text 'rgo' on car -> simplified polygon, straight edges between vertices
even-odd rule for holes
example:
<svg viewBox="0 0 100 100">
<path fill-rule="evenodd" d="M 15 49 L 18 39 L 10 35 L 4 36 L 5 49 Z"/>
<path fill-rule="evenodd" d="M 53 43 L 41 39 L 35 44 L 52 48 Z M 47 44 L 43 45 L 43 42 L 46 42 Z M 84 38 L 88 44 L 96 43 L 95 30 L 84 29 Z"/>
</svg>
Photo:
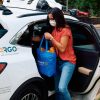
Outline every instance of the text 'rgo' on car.
<svg viewBox="0 0 100 100">
<path fill-rule="evenodd" d="M 47 15 L 47 13 L 41 11 L 29 9 L 25 9 L 20 7 L 6 7 L 2 5 L 0 8 L 1 8 L 0 15 L 0 100 L 29 100 L 25 98 L 30 98 L 30 100 L 45 100 L 53 94 L 54 94 L 54 85 L 53 76 L 52 78 L 42 77 L 40 73 L 38 71 L 37 65 L 34 58 L 34 54 L 31 52 L 35 49 L 31 47 L 32 42 L 30 39 L 33 33 L 36 32 L 37 35 L 41 34 L 41 31 L 43 27 L 47 25 L 46 21 Z M 69 90 L 71 91 L 72 97 L 73 99 L 80 100 L 94 100 L 99 90 L 100 86 L 100 37 L 93 25 L 88 24 L 81 22 L 75 18 L 67 15 L 65 15 L 65 18 L 67 22 L 71 28 L 73 36 L 74 46 L 75 51 L 77 58 L 77 62 L 75 71 L 69 85 Z M 35 44 L 34 42 L 33 47 Z M 20 1 L 23 2 L 25 1 Z"/>
</svg>

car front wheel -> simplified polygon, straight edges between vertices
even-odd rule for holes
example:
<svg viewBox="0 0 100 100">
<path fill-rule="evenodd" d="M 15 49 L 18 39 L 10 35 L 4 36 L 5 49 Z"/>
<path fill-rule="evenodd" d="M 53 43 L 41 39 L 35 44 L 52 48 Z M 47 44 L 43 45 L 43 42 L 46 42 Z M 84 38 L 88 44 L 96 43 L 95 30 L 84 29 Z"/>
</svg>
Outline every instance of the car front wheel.
<svg viewBox="0 0 100 100">
<path fill-rule="evenodd" d="M 47 98 L 43 95 L 43 91 L 37 86 L 32 84 L 33 85 L 29 85 L 24 87 L 15 93 L 14 96 L 9 100 L 47 100 Z"/>
</svg>

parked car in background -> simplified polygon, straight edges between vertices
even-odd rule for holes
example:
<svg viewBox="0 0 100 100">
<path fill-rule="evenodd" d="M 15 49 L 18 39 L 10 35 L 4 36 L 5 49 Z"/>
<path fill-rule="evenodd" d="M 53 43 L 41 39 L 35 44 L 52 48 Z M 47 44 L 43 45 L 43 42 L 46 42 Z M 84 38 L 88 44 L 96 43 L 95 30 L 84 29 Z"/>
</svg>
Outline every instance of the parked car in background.
<svg viewBox="0 0 100 100">
<path fill-rule="evenodd" d="M 70 9 L 68 10 L 70 15 L 76 17 L 89 17 L 89 12 L 81 11 L 77 9 Z"/>
<path fill-rule="evenodd" d="M 39 73 L 34 54 L 33 53 L 35 43 L 33 43 L 31 39 L 33 35 L 33 33 L 40 34 L 41 34 L 42 30 L 43 27 L 47 26 L 47 12 L 40 10 L 35 9 L 27 8 L 29 4 L 28 3 L 26 7 L 25 1 L 19 1 L 24 3 L 23 7 L 19 7 L 19 5 L 13 6 L 10 7 L 9 1 L 0 6 L 0 59 L 0 100 L 24 100 L 28 98 L 32 100 L 48 100 L 49 97 L 53 94 L 54 94 L 54 84 L 53 77 L 50 78 L 43 76 Z M 69 85 L 69 89 L 73 98 L 77 100 L 94 100 L 99 90 L 100 86 L 100 36 L 96 30 L 93 25 L 81 22 L 77 19 L 74 17 L 66 15 L 64 15 L 66 20 L 66 21 L 71 28 L 73 37 L 74 47 L 77 58 L 77 62 L 75 71 Z"/>
</svg>

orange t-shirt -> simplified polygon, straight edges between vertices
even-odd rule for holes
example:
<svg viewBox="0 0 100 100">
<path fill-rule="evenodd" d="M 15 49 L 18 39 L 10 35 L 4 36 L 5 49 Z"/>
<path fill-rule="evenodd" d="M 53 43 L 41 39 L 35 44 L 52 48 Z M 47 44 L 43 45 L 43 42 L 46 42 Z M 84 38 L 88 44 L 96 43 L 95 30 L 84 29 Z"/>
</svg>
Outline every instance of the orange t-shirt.
<svg viewBox="0 0 100 100">
<path fill-rule="evenodd" d="M 59 57 L 63 60 L 69 61 L 70 62 L 74 64 L 76 63 L 76 58 L 73 48 L 73 42 L 72 35 L 71 31 L 69 27 L 65 27 L 67 28 L 62 28 L 62 30 L 61 31 L 57 31 L 56 28 L 53 30 L 52 35 L 56 41 L 60 42 L 62 36 L 68 36 L 69 37 L 67 46 L 65 51 L 62 53 L 57 50 L 56 50 Z"/>
</svg>

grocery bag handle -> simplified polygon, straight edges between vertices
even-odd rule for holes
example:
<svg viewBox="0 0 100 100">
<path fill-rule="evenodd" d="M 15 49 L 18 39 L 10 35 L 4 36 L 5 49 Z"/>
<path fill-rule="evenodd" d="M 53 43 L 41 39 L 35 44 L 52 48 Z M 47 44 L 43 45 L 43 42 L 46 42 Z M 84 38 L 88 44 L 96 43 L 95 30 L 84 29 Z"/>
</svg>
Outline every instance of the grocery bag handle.
<svg viewBox="0 0 100 100">
<path fill-rule="evenodd" d="M 46 45 L 45 43 L 46 47 L 46 52 L 48 49 L 48 40 L 44 38 L 46 37 L 43 36 L 40 43 L 39 48 L 40 49 L 42 45 L 44 39 L 45 41 Z"/>
</svg>

